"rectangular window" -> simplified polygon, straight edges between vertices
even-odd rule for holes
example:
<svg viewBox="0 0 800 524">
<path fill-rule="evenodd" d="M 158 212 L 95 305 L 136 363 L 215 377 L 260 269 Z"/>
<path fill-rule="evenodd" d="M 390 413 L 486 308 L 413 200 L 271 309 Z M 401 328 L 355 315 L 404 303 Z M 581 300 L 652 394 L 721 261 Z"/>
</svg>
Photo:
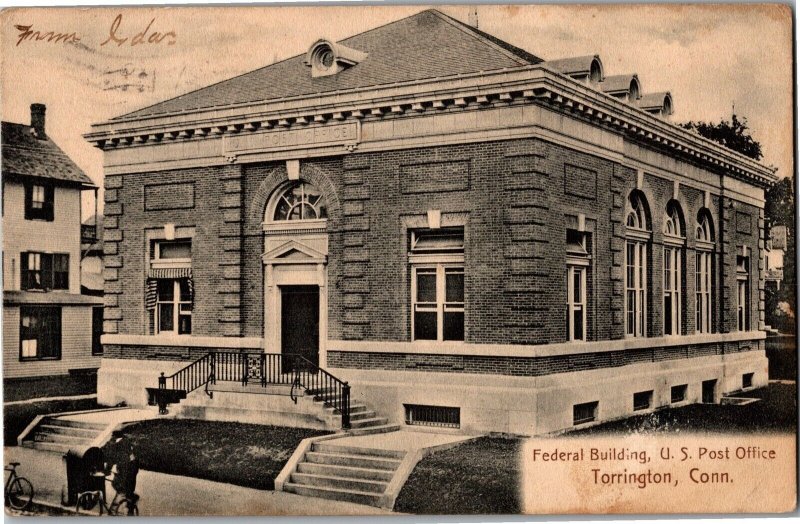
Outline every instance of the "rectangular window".
<svg viewBox="0 0 800 524">
<path fill-rule="evenodd" d="M 712 255 L 708 252 L 696 252 L 696 278 L 695 282 L 696 298 L 696 329 L 698 333 L 712 333 L 711 317 L 712 279 Z"/>
<path fill-rule="evenodd" d="M 411 264 L 411 286 L 412 340 L 451 341 L 463 341 L 465 337 L 465 283 L 464 260 L 464 237 L 462 228 L 446 228 L 445 229 L 411 231 L 409 260 Z"/>
<path fill-rule="evenodd" d="M 633 398 L 633 410 L 635 411 L 649 409 L 652 404 L 653 395 L 654 391 L 650 389 L 649 391 L 645 391 L 634 393 Z"/>
<path fill-rule="evenodd" d="M 20 360 L 55 360 L 61 358 L 61 307 L 21 306 L 20 311 Z"/>
<path fill-rule="evenodd" d="M 573 425 L 577 425 L 595 421 L 597 417 L 597 412 L 599 401 L 591 402 L 573 405 Z"/>
<path fill-rule="evenodd" d="M 712 404 L 716 403 L 716 388 L 717 380 L 711 379 L 702 382 L 702 402 L 708 404 Z"/>
<path fill-rule="evenodd" d="M 671 403 L 677 403 L 685 401 L 686 399 L 688 388 L 687 383 L 682 385 L 678 385 L 671 388 Z"/>
<path fill-rule="evenodd" d="M 25 184 L 25 219 L 32 220 L 39 220 L 54 221 L 54 188 L 51 184 L 27 182 Z"/>
<path fill-rule="evenodd" d="M 753 383 L 754 373 L 746 373 L 742 375 L 742 388 L 745 389 L 753 387 Z"/>
<path fill-rule="evenodd" d="M 673 247 L 668 247 L 664 249 L 664 278 L 663 282 L 664 292 L 664 335 L 677 335 L 681 334 L 682 301 L 681 292 L 682 284 L 681 249 Z"/>
<path fill-rule="evenodd" d="M 159 279 L 157 283 L 156 324 L 158 333 L 191 334 L 192 300 L 187 279 Z"/>
<path fill-rule="evenodd" d="M 424 405 L 419 405 L 405 404 L 405 423 L 409 425 L 455 428 L 460 428 L 460 408 L 456 407 L 451 407 Z"/>
<path fill-rule="evenodd" d="M 647 245 L 644 241 L 628 240 L 626 244 L 626 269 L 625 274 L 626 296 L 626 313 L 625 318 L 627 336 L 640 337 L 646 336 L 646 320 L 647 262 L 646 258 L 647 250 Z"/>
<path fill-rule="evenodd" d="M 748 331 L 750 328 L 750 306 L 749 301 L 750 297 L 749 276 L 749 257 L 741 256 L 737 256 L 737 327 L 739 331 Z"/>
<path fill-rule="evenodd" d="M 31 252 L 22 252 L 21 257 L 21 290 L 69 290 L 69 254 L 51 254 Z"/>
<path fill-rule="evenodd" d="M 92 307 L 92 355 L 103 355 L 103 347 L 101 343 L 101 337 L 103 333 L 103 307 Z"/>
<path fill-rule="evenodd" d="M 586 341 L 586 308 L 587 304 L 586 281 L 586 267 L 569 265 L 567 269 L 567 314 L 568 328 L 567 332 L 569 341 Z"/>
</svg>

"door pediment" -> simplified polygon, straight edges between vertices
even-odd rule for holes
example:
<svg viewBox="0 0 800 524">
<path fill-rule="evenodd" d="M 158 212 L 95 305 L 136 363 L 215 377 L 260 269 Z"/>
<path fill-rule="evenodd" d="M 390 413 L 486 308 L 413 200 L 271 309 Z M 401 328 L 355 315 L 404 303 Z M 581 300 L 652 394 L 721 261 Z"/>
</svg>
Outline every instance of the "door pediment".
<svg viewBox="0 0 800 524">
<path fill-rule="evenodd" d="M 327 263 L 327 255 L 311 247 L 296 240 L 290 240 L 264 253 L 262 257 L 263 264 L 294 264 Z"/>
</svg>

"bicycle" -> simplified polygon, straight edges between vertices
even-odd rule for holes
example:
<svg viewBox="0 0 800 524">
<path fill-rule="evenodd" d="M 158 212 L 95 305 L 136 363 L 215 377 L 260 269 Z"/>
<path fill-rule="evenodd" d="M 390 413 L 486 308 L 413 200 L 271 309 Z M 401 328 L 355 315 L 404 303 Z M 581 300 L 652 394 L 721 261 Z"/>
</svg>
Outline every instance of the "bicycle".
<svg viewBox="0 0 800 524">
<path fill-rule="evenodd" d="M 31 504 L 34 492 L 31 482 L 17 474 L 16 469 L 21 463 L 16 462 L 12 462 L 5 467 L 5 471 L 10 471 L 10 475 L 5 485 L 5 504 L 14 509 L 22 511 L 28 508 Z"/>
<path fill-rule="evenodd" d="M 130 498 L 123 493 L 115 491 L 115 495 L 109 504 L 107 501 L 105 492 L 100 490 L 82 492 L 78 494 L 76 505 L 76 512 L 81 510 L 90 511 L 96 506 L 98 506 L 99 515 L 102 516 L 104 511 L 110 516 L 116 516 L 120 515 L 135 516 L 139 516 L 138 502 L 139 496 L 134 493 Z M 103 476 L 108 483 L 112 481 L 103 472 L 99 472 L 94 475 Z"/>
</svg>

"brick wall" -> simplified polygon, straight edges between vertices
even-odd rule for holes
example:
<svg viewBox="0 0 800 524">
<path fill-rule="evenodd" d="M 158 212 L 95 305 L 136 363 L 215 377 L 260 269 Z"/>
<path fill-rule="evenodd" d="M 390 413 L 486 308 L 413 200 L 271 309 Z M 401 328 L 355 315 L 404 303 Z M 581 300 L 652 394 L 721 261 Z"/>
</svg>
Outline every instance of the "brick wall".
<svg viewBox="0 0 800 524">
<path fill-rule="evenodd" d="M 459 216 L 465 221 L 465 334 L 466 342 L 536 344 L 563 342 L 566 338 L 565 232 L 581 212 L 592 227 L 592 258 L 588 332 L 593 341 L 623 338 L 625 213 L 627 195 L 636 187 L 637 175 L 633 169 L 537 139 L 519 140 L 351 155 L 301 161 L 301 177 L 322 188 L 329 200 L 328 339 L 345 340 L 410 341 L 410 269 L 407 261 L 408 223 L 423 220 L 428 209 L 439 209 L 445 217 Z M 194 227 L 193 258 L 196 297 L 193 318 L 193 335 L 263 337 L 263 237 L 261 226 L 267 198 L 287 177 L 283 162 L 106 176 L 105 270 L 106 278 L 106 333 L 146 334 L 143 294 L 146 269 L 145 230 L 173 223 L 179 227 Z M 752 206 L 713 196 L 711 205 L 716 233 L 718 300 L 714 323 L 723 332 L 735 330 L 735 271 L 737 247 L 745 244 L 752 249 L 752 327 L 757 328 L 763 297 L 758 293 L 763 212 Z M 673 198 L 674 183 L 646 174 L 641 188 L 649 206 L 653 232 L 650 253 L 648 334 L 662 335 L 663 220 L 667 202 Z M 694 223 L 705 198 L 702 192 L 681 185 L 678 196 L 685 220 L 687 236 L 684 267 L 684 333 L 694 333 Z M 171 208 L 169 192 L 150 191 L 150 197 L 161 201 L 144 203 L 146 184 L 193 184 L 195 198 L 190 209 L 183 197 L 178 210 Z M 753 217 L 749 233 L 742 224 L 741 214 Z"/>
</svg>

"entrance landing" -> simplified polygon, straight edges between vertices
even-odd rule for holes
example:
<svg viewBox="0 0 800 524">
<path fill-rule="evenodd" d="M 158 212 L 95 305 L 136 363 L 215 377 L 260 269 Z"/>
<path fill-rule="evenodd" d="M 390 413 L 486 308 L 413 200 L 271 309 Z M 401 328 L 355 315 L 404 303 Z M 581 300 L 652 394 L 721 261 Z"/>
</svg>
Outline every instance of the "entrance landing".
<svg viewBox="0 0 800 524">
<path fill-rule="evenodd" d="M 402 451 L 412 451 L 426 449 L 434 451 L 448 448 L 474 438 L 470 436 L 445 434 L 408 430 L 395 431 L 395 432 L 343 437 L 329 442 L 337 445 L 358 448 L 367 448 Z"/>
</svg>

